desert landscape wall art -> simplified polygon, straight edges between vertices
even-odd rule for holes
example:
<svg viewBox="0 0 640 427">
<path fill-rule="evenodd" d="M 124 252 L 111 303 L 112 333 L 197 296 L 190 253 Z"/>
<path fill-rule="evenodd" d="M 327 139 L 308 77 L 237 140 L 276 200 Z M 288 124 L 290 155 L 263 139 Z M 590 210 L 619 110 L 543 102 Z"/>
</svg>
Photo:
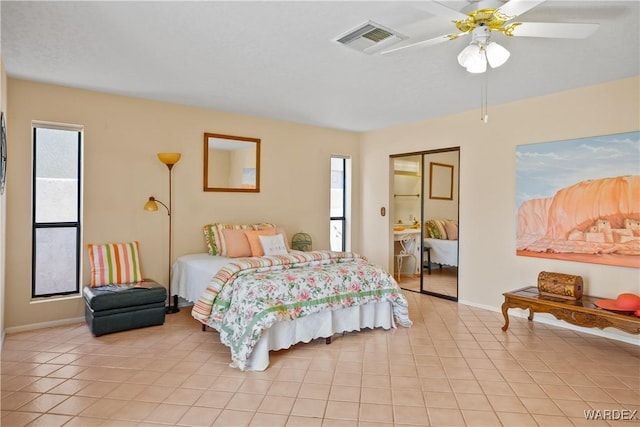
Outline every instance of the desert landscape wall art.
<svg viewBox="0 0 640 427">
<path fill-rule="evenodd" d="M 516 188 L 517 218 L 516 247 L 517 255 L 636 268 L 640 268 L 640 132 L 624 133 L 561 141 L 520 145 L 516 147 Z"/>
</svg>

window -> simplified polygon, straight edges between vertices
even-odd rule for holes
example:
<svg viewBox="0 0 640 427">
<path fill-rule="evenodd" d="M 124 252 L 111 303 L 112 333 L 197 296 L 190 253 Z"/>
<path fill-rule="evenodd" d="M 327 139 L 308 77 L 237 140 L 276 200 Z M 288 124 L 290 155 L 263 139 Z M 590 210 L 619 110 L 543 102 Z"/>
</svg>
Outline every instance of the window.
<svg viewBox="0 0 640 427">
<path fill-rule="evenodd" d="M 81 225 L 81 167 L 82 127 L 34 123 L 33 134 L 32 223 L 32 297 L 43 297 L 79 293 Z"/>
<path fill-rule="evenodd" d="M 330 213 L 330 246 L 332 251 L 345 251 L 347 246 L 346 238 L 347 234 L 347 185 L 348 181 L 347 177 L 348 159 L 344 157 L 336 156 L 332 156 L 331 160 Z"/>
</svg>

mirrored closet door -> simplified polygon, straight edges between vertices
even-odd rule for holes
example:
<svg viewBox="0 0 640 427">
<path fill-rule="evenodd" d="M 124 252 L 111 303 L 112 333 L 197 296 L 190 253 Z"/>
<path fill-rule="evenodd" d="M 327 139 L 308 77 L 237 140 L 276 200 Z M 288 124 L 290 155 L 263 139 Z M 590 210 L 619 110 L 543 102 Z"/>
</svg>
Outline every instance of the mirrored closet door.
<svg viewBox="0 0 640 427">
<path fill-rule="evenodd" d="M 458 267 L 459 242 L 458 237 L 458 207 L 459 147 L 446 149 L 396 155 L 392 156 L 393 174 L 393 198 L 392 202 L 393 244 L 394 276 L 403 289 L 432 295 L 457 301 Z"/>
</svg>

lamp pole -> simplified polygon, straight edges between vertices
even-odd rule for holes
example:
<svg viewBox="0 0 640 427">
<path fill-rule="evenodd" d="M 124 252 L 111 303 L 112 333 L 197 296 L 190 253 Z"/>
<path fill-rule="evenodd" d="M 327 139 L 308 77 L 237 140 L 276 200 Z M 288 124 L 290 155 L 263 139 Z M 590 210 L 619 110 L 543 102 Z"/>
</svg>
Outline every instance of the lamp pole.
<svg viewBox="0 0 640 427">
<path fill-rule="evenodd" d="M 177 300 L 178 299 L 177 295 L 173 295 L 173 306 L 171 305 L 171 301 L 172 297 L 171 292 L 172 268 L 171 269 L 172 259 L 172 200 L 172 169 L 174 164 L 167 164 L 169 171 L 169 205 L 168 209 L 169 217 L 169 235 L 168 239 L 169 245 L 168 272 L 168 276 L 169 304 L 166 308 L 166 313 L 168 314 L 175 313 L 179 311 Z"/>
<path fill-rule="evenodd" d="M 169 304 L 166 308 L 166 313 L 169 314 L 179 312 L 178 303 L 178 295 L 173 295 L 173 305 L 171 304 L 172 294 L 171 296 L 172 262 L 172 251 L 173 253 L 172 244 L 172 170 L 174 165 L 179 161 L 181 154 L 179 153 L 158 153 L 158 158 L 167 166 L 169 173 L 169 198 L 168 207 L 163 204 L 167 210 L 169 217 L 169 235 L 168 240 L 169 244 L 168 267 L 168 293 Z"/>
</svg>

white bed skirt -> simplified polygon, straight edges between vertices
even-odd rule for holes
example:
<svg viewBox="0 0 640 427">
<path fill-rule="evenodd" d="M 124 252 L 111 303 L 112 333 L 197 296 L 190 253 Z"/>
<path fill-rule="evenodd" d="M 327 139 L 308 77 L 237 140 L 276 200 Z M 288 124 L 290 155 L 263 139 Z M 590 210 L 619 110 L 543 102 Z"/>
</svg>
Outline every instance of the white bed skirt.
<svg viewBox="0 0 640 427">
<path fill-rule="evenodd" d="M 387 301 L 317 313 L 291 321 L 278 322 L 265 332 L 254 349 L 244 370 L 263 371 L 269 366 L 269 351 L 289 348 L 293 345 L 300 342 L 307 342 L 319 338 L 326 338 L 338 333 L 354 331 L 364 328 L 376 328 L 380 327 L 386 329 L 395 328 L 391 303 Z"/>
<path fill-rule="evenodd" d="M 425 246 L 429 246 L 431 248 L 430 253 L 430 257 L 431 263 L 452 266 L 458 266 L 458 240 L 445 240 L 441 239 L 425 238 L 424 241 Z"/>
</svg>

